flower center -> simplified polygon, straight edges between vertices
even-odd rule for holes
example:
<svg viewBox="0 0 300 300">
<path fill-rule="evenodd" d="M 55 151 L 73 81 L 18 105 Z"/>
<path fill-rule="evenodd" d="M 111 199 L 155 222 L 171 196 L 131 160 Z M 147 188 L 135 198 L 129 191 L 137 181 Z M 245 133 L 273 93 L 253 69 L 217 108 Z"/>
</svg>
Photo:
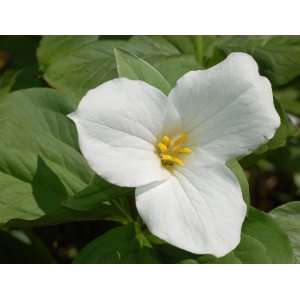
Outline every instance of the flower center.
<svg viewBox="0 0 300 300">
<path fill-rule="evenodd" d="M 175 137 L 171 138 L 167 135 L 163 136 L 157 144 L 157 150 L 163 166 L 168 168 L 174 165 L 175 164 L 180 166 L 184 166 L 184 159 L 185 155 L 192 153 L 192 149 L 188 147 L 183 146 L 187 140 L 188 136 L 187 134 L 183 132 L 179 135 Z"/>
</svg>

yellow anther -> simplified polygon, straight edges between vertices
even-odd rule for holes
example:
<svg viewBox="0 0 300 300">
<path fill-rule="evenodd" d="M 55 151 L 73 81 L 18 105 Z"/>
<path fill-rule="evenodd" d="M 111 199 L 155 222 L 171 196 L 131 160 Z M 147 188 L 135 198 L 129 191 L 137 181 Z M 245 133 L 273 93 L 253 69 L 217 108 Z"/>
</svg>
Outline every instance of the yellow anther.
<svg viewBox="0 0 300 300">
<path fill-rule="evenodd" d="M 173 155 L 172 160 L 173 162 L 181 166 L 184 166 L 184 164 L 183 160 L 182 160 L 177 157 L 174 157 Z"/>
<path fill-rule="evenodd" d="M 174 142 L 174 146 L 180 145 L 180 144 L 184 143 L 187 139 L 188 135 L 186 133 L 182 133 Z"/>
<path fill-rule="evenodd" d="M 170 138 L 167 136 L 163 136 L 161 140 L 166 146 L 169 146 L 170 142 Z"/>
<path fill-rule="evenodd" d="M 159 143 L 158 146 L 159 149 L 161 153 L 166 153 L 168 151 L 168 147 L 164 144 L 163 143 Z"/>
<path fill-rule="evenodd" d="M 162 165 L 170 171 L 174 164 L 181 166 L 184 166 L 184 162 L 183 160 L 186 156 L 182 154 L 188 154 L 192 152 L 192 149 L 188 147 L 184 147 L 183 145 L 186 141 L 188 137 L 187 133 L 182 133 L 179 135 L 174 139 L 173 139 L 166 135 L 161 138 L 161 139 L 156 146 L 157 153 L 159 156 L 161 160 Z"/>
<path fill-rule="evenodd" d="M 173 162 L 171 161 L 173 161 L 173 157 L 170 155 L 162 154 L 161 157 L 162 160 L 167 161 Z"/>
<path fill-rule="evenodd" d="M 188 154 L 192 152 L 192 149 L 188 147 L 182 147 L 184 148 L 179 148 L 178 151 L 178 153 L 181 153 Z"/>
</svg>

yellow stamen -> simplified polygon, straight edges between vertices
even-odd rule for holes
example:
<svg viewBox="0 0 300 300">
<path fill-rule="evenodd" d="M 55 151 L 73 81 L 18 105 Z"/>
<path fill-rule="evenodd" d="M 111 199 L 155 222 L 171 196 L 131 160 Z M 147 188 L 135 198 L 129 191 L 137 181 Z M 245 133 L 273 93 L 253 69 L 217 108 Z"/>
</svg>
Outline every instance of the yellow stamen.
<svg viewBox="0 0 300 300">
<path fill-rule="evenodd" d="M 182 147 L 184 148 L 179 148 L 178 153 L 181 153 L 188 154 L 192 152 L 192 149 L 188 147 Z"/>
<path fill-rule="evenodd" d="M 165 161 L 168 161 L 172 162 L 173 161 L 173 157 L 171 155 L 163 154 L 161 155 L 161 159 Z"/>
<path fill-rule="evenodd" d="M 158 146 L 159 149 L 161 153 L 166 153 L 168 151 L 168 147 L 164 144 L 163 143 L 159 143 Z"/>
<path fill-rule="evenodd" d="M 174 142 L 174 146 L 175 146 L 179 145 L 183 143 L 187 140 L 187 136 L 188 137 L 186 133 L 182 133 Z"/>
<path fill-rule="evenodd" d="M 170 138 L 167 136 L 162 136 L 164 137 L 160 140 L 167 146 L 169 146 L 170 142 Z"/>
<path fill-rule="evenodd" d="M 173 162 L 181 166 L 184 166 L 184 164 L 183 160 L 182 160 L 177 157 L 173 156 L 172 159 Z"/>
<path fill-rule="evenodd" d="M 192 151 L 192 149 L 188 147 L 184 147 L 184 144 L 189 136 L 185 133 L 182 133 L 179 135 L 174 139 L 173 139 L 166 135 L 161 138 L 161 139 L 156 146 L 157 153 L 159 156 L 161 160 L 162 165 L 169 170 L 174 166 L 174 164 L 181 166 L 184 166 L 184 163 L 183 158 L 184 160 L 186 154 L 190 154 Z"/>
</svg>

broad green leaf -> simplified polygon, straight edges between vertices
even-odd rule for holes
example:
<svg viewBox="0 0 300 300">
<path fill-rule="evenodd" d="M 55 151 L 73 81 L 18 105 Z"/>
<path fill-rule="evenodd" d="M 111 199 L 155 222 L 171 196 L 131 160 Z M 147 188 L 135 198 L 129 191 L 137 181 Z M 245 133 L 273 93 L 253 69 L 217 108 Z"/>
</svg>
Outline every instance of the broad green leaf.
<svg viewBox="0 0 300 300">
<path fill-rule="evenodd" d="M 201 67 L 197 61 L 194 54 L 187 54 L 180 51 L 176 46 L 169 42 L 166 38 L 162 37 L 152 36 L 133 36 L 129 41 L 126 48 L 130 53 L 134 54 L 150 63 L 154 67 L 165 77 L 172 87 L 175 86 L 177 80 L 186 73 L 192 70 L 197 70 Z"/>
<path fill-rule="evenodd" d="M 169 35 L 167 36 L 161 36 L 164 38 L 174 45 L 181 53 L 188 54 L 193 54 L 195 53 L 195 49 L 194 36 L 178 35 Z"/>
<path fill-rule="evenodd" d="M 75 52 L 79 50 L 89 44 L 94 42 L 98 40 L 98 36 L 65 36 L 59 35 L 61 36 L 44 36 L 42 39 L 37 52 L 37 56 L 42 70 L 46 70 L 51 64 L 65 57 L 70 53 Z"/>
<path fill-rule="evenodd" d="M 283 231 L 288 235 L 293 251 L 295 258 L 296 263 L 300 263 L 300 201 L 291 202 L 287 203 L 272 210 L 270 214 L 275 220 Z"/>
<path fill-rule="evenodd" d="M 220 40 L 218 46 L 227 53 L 234 52 L 246 52 L 252 55 L 258 63 L 260 67 L 260 71 L 270 79 L 274 85 L 279 86 L 285 84 L 300 75 L 300 40 L 298 37 L 288 36 L 234 36 Z"/>
<path fill-rule="evenodd" d="M 134 195 L 134 189 L 130 188 L 119 187 L 111 184 L 107 182 L 98 176 L 95 176 L 92 180 L 90 184 L 83 190 L 72 197 L 64 201 L 63 205 L 74 210 L 81 211 L 92 211 L 99 210 L 99 218 L 103 219 L 107 219 L 124 223 L 127 223 L 132 220 L 132 206 L 130 206 L 130 201 L 133 205 Z"/>
<path fill-rule="evenodd" d="M 254 238 L 246 234 L 242 234 L 240 243 L 236 249 L 225 256 L 220 258 L 215 257 L 210 255 L 206 255 L 198 258 L 198 262 L 201 263 L 226 264 L 232 264 L 241 263 L 248 264 L 271 263 L 271 259 L 267 255 L 265 246 L 260 242 Z"/>
<path fill-rule="evenodd" d="M 126 41 L 112 40 L 114 41 L 99 40 L 95 37 L 67 36 L 54 36 L 43 38 L 38 51 L 38 57 L 41 69 L 44 73 L 45 80 L 51 85 L 70 97 L 76 104 L 86 92 L 104 82 L 117 77 L 117 73 L 113 49 L 126 44 Z"/>
<path fill-rule="evenodd" d="M 148 58 L 150 59 L 144 58 L 154 67 L 165 77 L 172 87 L 174 87 L 178 79 L 188 72 L 193 70 L 197 70 L 201 68 L 201 67 L 196 60 L 195 56 L 193 55 L 182 54 L 182 55 L 163 57 L 159 58 L 159 57 Z"/>
<path fill-rule="evenodd" d="M 49 167 L 43 160 L 42 158 L 38 157 L 37 169 L 35 173 L 31 184 L 34 201 L 31 205 L 37 204 L 43 213 L 40 218 L 29 221 L 13 220 L 8 224 L 24 227 L 62 223 L 73 221 L 91 220 L 98 219 L 102 216 L 102 211 L 96 208 L 91 211 L 81 213 L 63 206 L 62 202 L 68 199 L 69 195 L 65 187 L 60 179 Z"/>
<path fill-rule="evenodd" d="M 272 261 L 270 257 L 269 257 L 267 253 L 266 248 L 263 243 L 256 239 L 256 238 L 246 234 L 242 234 L 241 241 L 237 248 L 233 251 L 234 255 L 243 263 L 248 263 L 246 264 L 255 263 L 271 263 Z"/>
<path fill-rule="evenodd" d="M 70 196 L 86 187 L 92 176 L 92 172 L 79 152 L 77 142 L 76 131 L 73 124 L 65 115 L 74 110 L 68 99 L 51 89 L 30 89 L 15 92 L 8 95 L 0 105 L 0 133 L 1 137 L 0 144 L 0 224 L 14 219 L 34 220 L 46 215 L 36 197 L 37 195 L 33 189 L 33 185 L 37 181 L 36 172 L 38 168 L 38 157 L 40 157 L 63 185 Z M 55 189 L 53 182 L 49 182 L 51 189 Z M 47 182 L 47 177 L 41 178 Z M 40 196 L 44 193 L 39 191 Z M 46 189 L 47 193 L 51 191 Z"/>
<path fill-rule="evenodd" d="M 217 44 L 221 42 L 221 40 L 225 38 L 224 36 L 212 36 L 214 35 L 209 36 L 205 35 L 203 36 L 197 35 L 199 36 L 162 36 L 174 45 L 181 53 L 186 54 L 190 54 L 194 56 L 199 65 L 205 68 L 208 68 L 218 63 L 223 60 L 225 56 L 224 52 L 217 47 Z"/>
<path fill-rule="evenodd" d="M 245 173 L 243 169 L 240 165 L 237 160 L 231 160 L 231 161 L 227 163 L 227 165 L 237 178 L 240 184 L 243 196 L 244 201 L 248 204 L 246 205 L 250 205 L 251 201 L 250 197 L 249 186 L 247 178 Z"/>
<path fill-rule="evenodd" d="M 217 258 L 211 255 L 206 255 L 202 256 L 197 259 L 197 262 L 201 264 L 239 264 L 243 262 L 237 257 L 235 255 L 233 252 L 230 252 L 230 253 L 223 257 L 219 258 Z"/>
<path fill-rule="evenodd" d="M 152 254 L 152 249 L 147 247 L 142 247 L 136 237 L 136 230 L 134 224 L 129 224 L 125 226 L 115 228 L 100 236 L 91 242 L 85 247 L 80 252 L 73 262 L 76 263 L 86 264 L 91 263 L 153 263 L 158 263 L 157 259 Z"/>
<path fill-rule="evenodd" d="M 141 80 L 148 83 L 153 86 L 159 89 L 167 95 L 171 89 L 170 85 L 164 77 L 153 67 L 145 61 L 123 50 L 119 49 L 115 49 L 115 55 L 119 77 L 125 77 L 134 80 Z"/>
<path fill-rule="evenodd" d="M 243 233 L 253 238 L 262 243 L 266 250 L 266 254 L 270 259 L 272 263 L 293 263 L 294 260 L 291 245 L 289 241 L 288 237 L 284 232 L 277 224 L 272 217 L 265 213 L 257 210 L 252 207 L 250 210 L 243 228 Z"/>
<path fill-rule="evenodd" d="M 259 211 L 253 208 L 250 208 L 243 227 L 240 244 L 231 252 L 223 257 L 219 258 L 209 255 L 198 256 L 167 244 L 161 241 L 157 242 L 150 239 L 154 247 L 162 258 L 163 261 L 173 263 L 184 262 L 191 260 L 196 261 L 199 263 L 211 263 L 215 264 L 226 263 L 293 263 L 294 260 L 291 246 L 288 237 L 280 228 L 270 215 Z"/>
<path fill-rule="evenodd" d="M 52 37 L 44 37 L 41 42 L 38 51 L 38 57 L 41 70 L 43 71 L 45 80 L 51 85 L 70 97 L 77 103 L 86 92 L 104 82 L 112 79 L 118 76 L 113 49 L 116 48 L 126 50 L 131 54 L 136 55 L 149 63 L 161 73 L 167 80 L 173 86 L 178 78 L 188 71 L 200 68 L 194 56 L 190 54 L 183 54 L 173 45 L 165 39 L 161 37 L 148 37 L 140 36 L 131 38 L 129 41 L 123 40 L 107 40 L 103 39 L 99 40 L 94 37 L 74 37 L 54 36 Z"/>
</svg>

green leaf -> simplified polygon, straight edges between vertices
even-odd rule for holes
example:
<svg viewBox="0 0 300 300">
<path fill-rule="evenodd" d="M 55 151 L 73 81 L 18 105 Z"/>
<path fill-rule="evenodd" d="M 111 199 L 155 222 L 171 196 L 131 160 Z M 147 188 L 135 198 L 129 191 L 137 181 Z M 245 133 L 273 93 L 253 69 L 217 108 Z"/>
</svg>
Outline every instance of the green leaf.
<svg viewBox="0 0 300 300">
<path fill-rule="evenodd" d="M 234 255 L 243 263 L 250 264 L 266 263 L 270 263 L 272 262 L 270 257 L 268 256 L 265 245 L 261 242 L 255 238 L 251 236 L 246 234 L 242 234 L 241 241 L 238 247 L 234 250 Z"/>
<path fill-rule="evenodd" d="M 183 54 L 167 40 L 161 37 L 148 37 L 140 36 L 131 38 L 129 41 L 123 40 L 107 40 L 103 39 L 99 40 L 94 37 L 68 36 L 70 37 L 59 36 L 43 37 L 38 50 L 38 57 L 41 70 L 43 71 L 45 80 L 51 85 L 72 98 L 75 103 L 89 90 L 101 84 L 118 76 L 113 48 L 127 50 L 130 54 L 135 55 L 149 63 L 161 73 L 167 80 L 173 86 L 178 78 L 188 71 L 200 68 L 194 56 L 190 54 Z"/>
<path fill-rule="evenodd" d="M 241 263 L 248 264 L 252 264 L 271 263 L 271 259 L 267 256 L 266 249 L 263 244 L 254 238 L 246 234 L 242 234 L 240 243 L 236 249 L 225 256 L 220 258 L 215 257 L 210 255 L 206 255 L 198 258 L 198 262 L 201 263 L 227 264 L 237 264 Z"/>
<path fill-rule="evenodd" d="M 266 144 L 268 152 L 270 150 L 271 150 L 275 149 L 281 146 L 285 145 L 287 138 L 291 136 L 295 136 L 296 132 L 296 130 L 282 107 L 282 105 L 277 101 L 275 101 L 275 106 L 280 117 L 281 121 L 280 127 L 277 130 L 273 138 Z"/>
<path fill-rule="evenodd" d="M 267 256 L 270 258 L 272 263 L 293 263 L 294 260 L 291 246 L 289 240 L 287 236 L 277 224 L 272 217 L 265 213 L 257 210 L 252 207 L 250 210 L 243 228 L 243 233 L 248 235 L 260 242 L 265 248 Z"/>
<path fill-rule="evenodd" d="M 284 109 L 287 112 L 297 116 L 300 117 L 300 88 L 299 79 L 297 79 L 294 83 L 290 84 L 279 89 L 273 91 L 275 98 L 279 101 L 281 105 Z"/>
<path fill-rule="evenodd" d="M 294 260 L 291 246 L 288 237 L 280 228 L 270 215 L 259 211 L 253 208 L 249 208 L 248 215 L 245 221 L 242 232 L 240 244 L 231 252 L 225 256 L 220 258 L 217 258 L 211 255 L 205 255 L 195 258 L 195 255 L 189 254 L 188 253 L 177 255 L 177 260 L 173 257 L 173 262 L 189 259 L 197 260 L 200 263 L 228 264 L 235 263 L 293 263 Z"/>
<path fill-rule="evenodd" d="M 162 36 L 170 42 L 183 54 L 190 54 L 195 57 L 195 58 L 201 67 L 208 68 L 218 63 L 223 60 L 225 56 L 224 52 L 217 47 L 217 45 L 221 40 L 225 38 L 224 36 L 204 36 L 199 35 L 195 36 Z"/>
<path fill-rule="evenodd" d="M 242 263 L 240 259 L 238 257 L 237 258 L 233 252 L 230 252 L 230 253 L 223 257 L 219 258 L 217 258 L 211 255 L 206 255 L 202 256 L 197 259 L 197 262 L 201 264 L 238 264 Z"/>
<path fill-rule="evenodd" d="M 194 55 L 190 55 L 182 54 L 182 55 L 163 57 L 159 58 L 159 57 L 148 58 L 150 59 L 144 58 L 154 67 L 165 77 L 172 87 L 174 87 L 178 79 L 188 72 L 193 70 L 197 70 L 201 68 L 196 59 Z"/>
<path fill-rule="evenodd" d="M 297 130 L 291 122 L 289 118 L 278 101 L 275 101 L 275 107 L 280 117 L 281 121 L 279 128 L 276 130 L 275 134 L 272 139 L 265 144 L 261 146 L 251 154 L 244 157 L 240 161 L 243 167 L 249 167 L 263 156 L 268 151 L 276 149 L 285 145 L 288 138 L 293 137 L 297 134 Z"/>
<path fill-rule="evenodd" d="M 283 231 L 287 234 L 291 243 L 296 263 L 300 263 L 300 201 L 296 201 L 294 202 L 290 202 L 274 209 L 270 213 L 275 220 Z"/>
<path fill-rule="evenodd" d="M 148 83 L 153 86 L 159 89 L 164 93 L 165 93 L 167 96 L 171 89 L 170 85 L 164 77 L 153 67 L 150 64 L 136 56 L 132 55 L 124 50 L 119 49 L 115 49 L 115 54 L 117 66 L 119 77 L 126 77 L 133 80 L 141 80 Z"/>
<path fill-rule="evenodd" d="M 76 104 L 86 92 L 104 82 L 117 77 L 117 73 L 113 49 L 126 44 L 126 41 L 121 41 L 115 40 L 113 41 L 99 40 L 95 37 L 81 36 L 54 36 L 43 38 L 38 50 L 38 57 L 41 69 L 44 73 L 45 80 L 51 85 L 70 97 Z"/>
<path fill-rule="evenodd" d="M 79 50 L 89 44 L 94 42 L 98 40 L 98 36 L 65 36 L 59 35 L 61 36 L 44 36 L 41 41 L 37 52 L 37 56 L 42 70 L 46 70 L 50 65 L 67 56 L 71 53 Z"/>
<path fill-rule="evenodd" d="M 150 63 L 154 67 L 165 77 L 172 87 L 175 86 L 177 80 L 186 73 L 192 70 L 200 69 L 201 66 L 198 63 L 194 54 L 187 54 L 181 51 L 164 37 L 150 36 L 135 36 L 131 38 L 126 46 L 126 48 L 130 53 L 134 54 Z"/>
<path fill-rule="evenodd" d="M 111 184 L 107 182 L 98 176 L 94 176 L 90 184 L 83 190 L 72 197 L 64 201 L 63 204 L 67 207 L 76 210 L 80 211 L 84 211 L 99 210 L 99 218 L 111 220 L 116 221 L 123 223 L 127 223 L 133 220 L 132 216 L 132 212 L 133 208 L 129 205 L 131 201 L 133 205 L 134 195 L 134 189 L 130 188 L 119 187 Z"/>
<path fill-rule="evenodd" d="M 20 71 L 13 70 L 9 70 L 5 72 L 0 76 L 0 103 L 2 98 L 3 100 L 4 98 L 4 96 L 8 94 L 11 90 L 13 86 L 14 85 L 19 72 Z"/>
<path fill-rule="evenodd" d="M 78 148 L 76 131 L 74 125 L 65 115 L 73 110 L 72 104 L 64 97 L 54 90 L 39 88 L 19 91 L 8 95 L 0 105 L 0 133 L 1 137 L 0 144 L 0 224 L 15 219 L 33 220 L 38 219 L 46 214 L 39 200 L 44 197 L 43 193 L 51 195 L 56 191 L 58 181 L 65 187 L 67 195 L 72 195 L 82 190 L 88 184 L 93 173 L 79 152 Z M 55 174 L 55 178 L 49 173 L 45 174 L 46 165 Z M 38 156 L 46 163 L 38 165 Z M 32 189 L 44 187 L 44 190 Z M 47 190 L 47 181 L 50 186 Z"/>
<path fill-rule="evenodd" d="M 233 36 L 225 39 L 221 39 L 218 46 L 227 53 L 240 51 L 241 52 L 246 52 L 253 56 L 258 63 L 260 68 L 260 71 L 270 79 L 274 85 L 278 86 L 285 84 L 300 75 L 300 40 L 298 37 L 288 36 Z"/>
<path fill-rule="evenodd" d="M 153 256 L 152 249 L 147 247 L 142 247 L 136 237 L 136 230 L 134 224 L 128 224 L 128 225 L 116 228 L 109 231 L 103 235 L 98 237 L 81 250 L 77 257 L 75 258 L 74 263 L 80 263 L 82 264 L 93 263 L 158 263 L 157 259 Z"/>
<path fill-rule="evenodd" d="M 240 165 L 237 160 L 231 160 L 231 161 L 227 163 L 227 165 L 237 178 L 240 184 L 243 196 L 244 201 L 248 204 L 246 205 L 250 205 L 251 201 L 250 197 L 249 186 L 247 178 L 245 173 L 243 169 Z"/>
</svg>

